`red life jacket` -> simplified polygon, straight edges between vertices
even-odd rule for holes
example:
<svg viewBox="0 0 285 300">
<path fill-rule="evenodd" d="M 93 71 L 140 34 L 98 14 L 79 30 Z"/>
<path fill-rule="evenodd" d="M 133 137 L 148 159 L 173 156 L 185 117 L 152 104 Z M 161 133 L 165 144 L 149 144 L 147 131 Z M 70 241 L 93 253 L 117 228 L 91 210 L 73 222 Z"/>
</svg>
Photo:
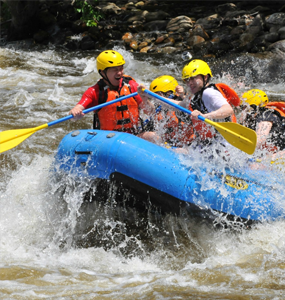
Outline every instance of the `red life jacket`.
<svg viewBox="0 0 285 300">
<path fill-rule="evenodd" d="M 163 139 L 168 143 L 174 146 L 181 146 L 190 144 L 194 139 L 195 138 L 194 131 L 192 124 L 188 124 L 184 122 L 181 121 L 176 115 L 174 111 L 167 111 L 165 116 L 163 116 L 163 112 L 158 113 L 156 116 L 156 120 L 159 122 L 163 121 L 166 117 L 165 132 L 163 135 Z"/>
<path fill-rule="evenodd" d="M 196 137 L 192 123 L 182 122 L 181 123 L 180 127 L 175 137 L 176 139 L 182 142 L 182 145 L 188 145 L 192 143 L 195 139 Z M 181 146 L 181 144 L 176 145 L 179 146 Z"/>
<path fill-rule="evenodd" d="M 136 131 L 138 126 L 139 120 L 139 114 L 138 105 L 135 99 L 132 97 L 105 107 L 96 112 L 99 120 L 99 126 L 97 123 L 96 128 L 99 128 L 103 130 L 110 130 L 132 132 Z M 132 93 L 129 86 L 128 82 L 135 79 L 128 76 L 123 77 L 122 85 L 118 91 L 110 90 L 109 87 L 107 89 L 103 80 L 98 82 L 100 92 L 99 93 L 99 104 L 111 101 L 116 99 L 121 96 L 128 95 Z M 104 96 L 102 95 L 104 90 Z"/>
<path fill-rule="evenodd" d="M 219 83 L 215 84 L 212 84 L 205 88 L 212 88 L 212 87 L 216 89 L 226 98 L 228 103 L 232 106 L 239 106 L 240 104 L 240 100 L 236 92 L 231 88 L 227 85 L 223 83 Z M 202 140 L 215 138 L 216 132 L 214 128 L 203 121 L 199 120 L 195 120 L 193 119 L 192 121 L 194 129 L 198 134 Z M 236 123 L 237 121 L 236 117 L 234 114 L 228 118 L 224 120 L 228 122 L 232 122 Z M 193 107 L 192 109 L 191 104 L 190 102 L 189 109 L 189 110 L 193 111 Z"/>
</svg>

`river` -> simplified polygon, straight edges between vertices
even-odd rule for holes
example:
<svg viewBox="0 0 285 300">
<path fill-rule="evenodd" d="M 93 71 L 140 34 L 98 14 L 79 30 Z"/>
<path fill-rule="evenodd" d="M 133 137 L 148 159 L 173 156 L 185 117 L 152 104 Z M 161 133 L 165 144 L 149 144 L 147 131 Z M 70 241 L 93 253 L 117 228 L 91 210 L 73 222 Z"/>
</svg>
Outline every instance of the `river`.
<svg viewBox="0 0 285 300">
<path fill-rule="evenodd" d="M 95 212 L 94 233 L 92 245 L 74 243 L 74 238 L 78 233 L 82 189 L 68 186 L 63 194 L 57 193 L 63 183 L 54 181 L 51 166 L 60 140 L 72 130 L 91 127 L 93 117 L 91 113 L 78 122 L 67 121 L 36 132 L 16 147 L 0 155 L 1 166 L 0 171 L 0 299 L 235 299 L 285 299 L 285 220 L 259 224 L 248 230 L 233 231 L 227 228 L 216 228 L 205 222 L 196 222 L 183 216 L 175 217 L 170 215 L 140 220 L 138 215 L 133 225 L 115 218 L 104 206 L 98 206 Z M 16 43 L 0 47 L 0 131 L 38 126 L 66 116 L 85 90 L 98 80 L 95 58 L 99 51 L 79 52 L 68 52 L 50 47 L 26 47 L 24 43 Z M 261 75 L 264 70 L 265 62 L 251 58 L 252 65 L 247 68 L 238 62 L 244 58 L 238 56 L 227 62 L 231 67 L 224 70 L 222 60 L 214 68 L 217 80 L 230 84 L 240 92 L 249 87 L 265 89 L 271 99 L 285 99 L 285 90 L 282 80 L 266 81 Z M 184 63 L 179 54 L 168 57 L 135 55 L 117 46 L 128 62 L 124 72 L 147 86 L 158 75 L 169 74 L 175 76 L 181 84 L 180 73 Z M 253 64 L 257 75 L 252 75 Z M 284 74 L 276 74 L 280 79 Z"/>
</svg>

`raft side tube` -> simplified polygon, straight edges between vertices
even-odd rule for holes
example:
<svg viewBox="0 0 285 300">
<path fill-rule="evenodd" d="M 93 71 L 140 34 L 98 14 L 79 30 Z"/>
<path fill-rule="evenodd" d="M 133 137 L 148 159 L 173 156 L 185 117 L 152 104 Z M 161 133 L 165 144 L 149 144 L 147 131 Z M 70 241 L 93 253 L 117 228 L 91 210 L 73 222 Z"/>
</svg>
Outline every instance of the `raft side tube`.
<svg viewBox="0 0 285 300">
<path fill-rule="evenodd" d="M 272 195 L 272 189 L 266 186 L 262 179 L 255 178 L 251 179 L 251 175 L 246 175 L 235 172 L 213 172 L 202 166 L 199 170 L 186 166 L 182 163 L 181 156 L 173 151 L 159 146 L 127 133 L 98 130 L 80 130 L 69 134 L 61 140 L 56 157 L 57 162 L 64 171 L 80 176 L 88 176 L 88 178 L 99 178 L 109 180 L 116 174 L 120 174 L 119 178 L 140 183 L 142 187 L 152 188 L 173 199 L 177 199 L 204 208 L 247 219 L 260 221 L 271 220 L 284 216 L 284 208 L 276 203 L 276 194 Z M 206 183 L 202 183 L 202 178 Z"/>
</svg>

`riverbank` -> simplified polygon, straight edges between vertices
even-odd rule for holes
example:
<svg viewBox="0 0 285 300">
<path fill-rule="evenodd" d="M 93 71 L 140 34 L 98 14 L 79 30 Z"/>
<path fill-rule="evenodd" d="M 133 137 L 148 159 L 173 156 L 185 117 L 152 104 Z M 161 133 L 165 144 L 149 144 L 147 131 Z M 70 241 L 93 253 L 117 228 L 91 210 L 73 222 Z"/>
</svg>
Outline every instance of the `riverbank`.
<svg viewBox="0 0 285 300">
<path fill-rule="evenodd" d="M 131 1 L 97 1 L 94 9 L 104 18 L 99 19 L 97 27 L 88 27 L 85 22 L 81 19 L 82 15 L 74 10 L 73 1 L 14 1 L 10 5 L 21 5 L 25 10 L 29 18 L 20 18 L 23 10 L 11 9 L 13 16 L 9 25 L 1 29 L 1 45 L 12 41 L 30 38 L 36 44 L 53 45 L 71 50 L 97 50 L 111 48 L 117 45 L 124 46 L 127 50 L 137 53 L 162 53 L 169 54 L 186 51 L 190 51 L 193 56 L 202 58 L 213 57 L 220 57 L 226 54 L 247 52 L 254 53 L 274 52 L 282 55 L 285 51 L 285 5 L 277 1 L 245 1 L 228 3 L 224 1 L 186 1 L 135 0 Z"/>
</svg>

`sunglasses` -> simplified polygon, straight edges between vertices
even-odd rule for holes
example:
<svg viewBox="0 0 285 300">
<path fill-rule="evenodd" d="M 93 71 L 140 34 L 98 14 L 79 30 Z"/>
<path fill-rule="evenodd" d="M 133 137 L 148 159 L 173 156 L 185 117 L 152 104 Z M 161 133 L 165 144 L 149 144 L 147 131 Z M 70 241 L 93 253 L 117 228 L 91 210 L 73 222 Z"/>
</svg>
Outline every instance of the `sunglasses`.
<svg viewBox="0 0 285 300">
<path fill-rule="evenodd" d="M 190 78 L 183 79 L 184 84 L 185 83 L 189 83 L 189 82 L 194 80 L 197 78 L 193 77 L 188 77 Z"/>
<path fill-rule="evenodd" d="M 188 82 L 197 80 L 199 77 L 199 75 L 197 75 L 193 77 L 189 77 L 184 79 L 183 80 L 184 83 L 188 83 Z"/>
</svg>

